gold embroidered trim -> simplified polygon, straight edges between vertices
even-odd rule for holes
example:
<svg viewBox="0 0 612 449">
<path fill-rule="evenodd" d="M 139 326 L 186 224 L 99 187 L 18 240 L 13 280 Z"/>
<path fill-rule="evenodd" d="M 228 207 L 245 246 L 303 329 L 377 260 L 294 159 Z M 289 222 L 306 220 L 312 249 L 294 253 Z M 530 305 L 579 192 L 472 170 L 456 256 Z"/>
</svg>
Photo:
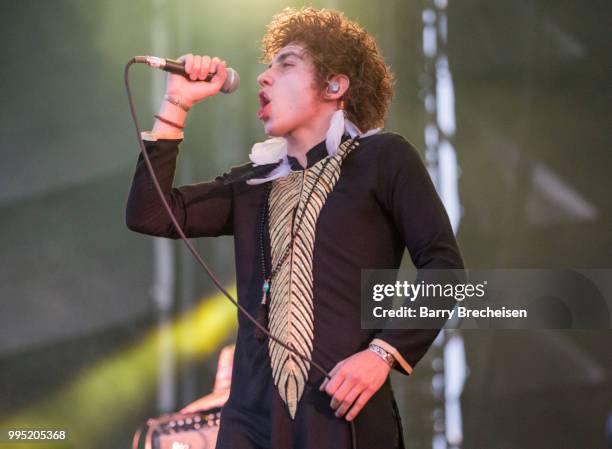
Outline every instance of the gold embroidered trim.
<svg viewBox="0 0 612 449">
<path fill-rule="evenodd" d="M 340 145 L 336 155 L 326 164 L 324 159 L 302 172 L 292 172 L 286 177 L 273 182 L 269 200 L 269 227 L 271 247 L 272 266 L 276 266 L 283 253 L 291 243 L 291 236 L 302 215 L 301 224 L 294 239 L 290 255 L 279 268 L 271 287 L 271 295 L 269 319 L 271 333 L 310 359 L 313 348 L 314 330 L 313 307 L 313 256 L 316 222 L 326 200 L 339 178 L 343 159 L 359 143 L 352 140 L 347 140 Z M 310 367 L 310 363 L 291 353 L 273 341 L 269 339 L 269 350 L 273 379 L 281 397 L 288 407 L 291 417 L 295 418 L 298 403 L 302 395 Z M 312 193 L 306 211 L 304 206 L 311 191 Z"/>
</svg>

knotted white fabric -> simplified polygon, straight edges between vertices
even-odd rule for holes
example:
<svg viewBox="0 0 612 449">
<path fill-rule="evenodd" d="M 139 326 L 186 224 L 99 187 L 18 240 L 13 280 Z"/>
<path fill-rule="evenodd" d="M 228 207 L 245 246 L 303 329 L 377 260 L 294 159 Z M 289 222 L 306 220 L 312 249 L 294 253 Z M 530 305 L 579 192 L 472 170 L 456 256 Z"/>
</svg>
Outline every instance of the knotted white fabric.
<svg viewBox="0 0 612 449">
<path fill-rule="evenodd" d="M 291 171 L 287 155 L 287 142 L 285 138 L 279 137 L 275 137 L 262 142 L 257 143 L 253 145 L 249 158 L 254 166 L 275 163 L 282 159 L 282 163 L 264 178 L 260 178 L 248 180 L 247 184 L 254 185 L 264 183 L 269 181 L 287 176 Z M 345 116 L 344 110 L 340 109 L 331 115 L 330 126 L 326 134 L 326 148 L 329 156 L 333 156 L 337 153 L 342 137 L 345 132 L 352 138 L 359 137 L 363 138 L 379 132 L 381 128 L 375 128 L 362 133 L 356 125 Z"/>
</svg>

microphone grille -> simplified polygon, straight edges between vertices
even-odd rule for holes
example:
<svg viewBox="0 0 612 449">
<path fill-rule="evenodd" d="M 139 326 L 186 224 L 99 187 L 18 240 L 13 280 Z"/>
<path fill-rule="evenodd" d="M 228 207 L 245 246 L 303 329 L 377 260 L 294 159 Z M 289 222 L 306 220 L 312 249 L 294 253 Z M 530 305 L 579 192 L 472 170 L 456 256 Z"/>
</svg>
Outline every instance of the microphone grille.
<svg viewBox="0 0 612 449">
<path fill-rule="evenodd" d="M 238 74 L 235 70 L 231 68 L 227 68 L 227 77 L 221 89 L 222 93 L 231 93 L 237 90 L 240 84 L 240 78 Z"/>
</svg>

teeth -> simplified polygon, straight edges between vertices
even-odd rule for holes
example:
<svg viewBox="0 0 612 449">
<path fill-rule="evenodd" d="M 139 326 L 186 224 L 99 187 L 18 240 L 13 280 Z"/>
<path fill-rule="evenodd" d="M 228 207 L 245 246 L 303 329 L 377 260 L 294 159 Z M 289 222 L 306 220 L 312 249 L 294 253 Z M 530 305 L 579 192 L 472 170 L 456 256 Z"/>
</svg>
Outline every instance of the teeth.
<svg viewBox="0 0 612 449">
<path fill-rule="evenodd" d="M 266 95 L 262 92 L 259 97 L 261 106 L 263 106 L 267 105 L 270 101 Z"/>
</svg>

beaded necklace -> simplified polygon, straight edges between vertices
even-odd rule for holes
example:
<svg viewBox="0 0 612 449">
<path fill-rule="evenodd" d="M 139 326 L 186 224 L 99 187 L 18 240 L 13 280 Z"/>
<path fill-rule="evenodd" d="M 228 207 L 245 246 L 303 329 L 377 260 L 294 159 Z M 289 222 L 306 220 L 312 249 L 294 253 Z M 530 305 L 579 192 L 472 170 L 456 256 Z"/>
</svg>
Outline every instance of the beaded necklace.
<svg viewBox="0 0 612 449">
<path fill-rule="evenodd" d="M 270 292 L 272 281 L 279 270 L 290 255 L 296 237 L 300 229 L 315 188 L 313 188 L 308 192 L 301 215 L 296 217 L 299 206 L 299 202 L 294 211 L 294 217 L 293 222 L 297 224 L 292 227 L 291 237 L 289 242 L 275 266 L 268 272 L 265 256 L 265 234 L 269 211 L 269 198 L 272 187 L 272 182 L 267 183 L 263 201 L 260 209 L 259 220 L 259 244 L 260 260 L 263 277 L 262 290 L 262 297 L 257 316 L 258 322 L 268 330 L 269 320 L 269 304 Z M 314 184 L 316 185 L 319 181 L 331 159 L 328 155 L 323 166 L 317 175 Z M 255 335 L 258 341 L 262 342 L 266 336 L 258 327 L 255 327 Z M 344 156 L 350 152 L 352 146 L 356 144 L 356 139 L 352 138 L 346 147 L 350 148 L 344 153 Z"/>
</svg>

